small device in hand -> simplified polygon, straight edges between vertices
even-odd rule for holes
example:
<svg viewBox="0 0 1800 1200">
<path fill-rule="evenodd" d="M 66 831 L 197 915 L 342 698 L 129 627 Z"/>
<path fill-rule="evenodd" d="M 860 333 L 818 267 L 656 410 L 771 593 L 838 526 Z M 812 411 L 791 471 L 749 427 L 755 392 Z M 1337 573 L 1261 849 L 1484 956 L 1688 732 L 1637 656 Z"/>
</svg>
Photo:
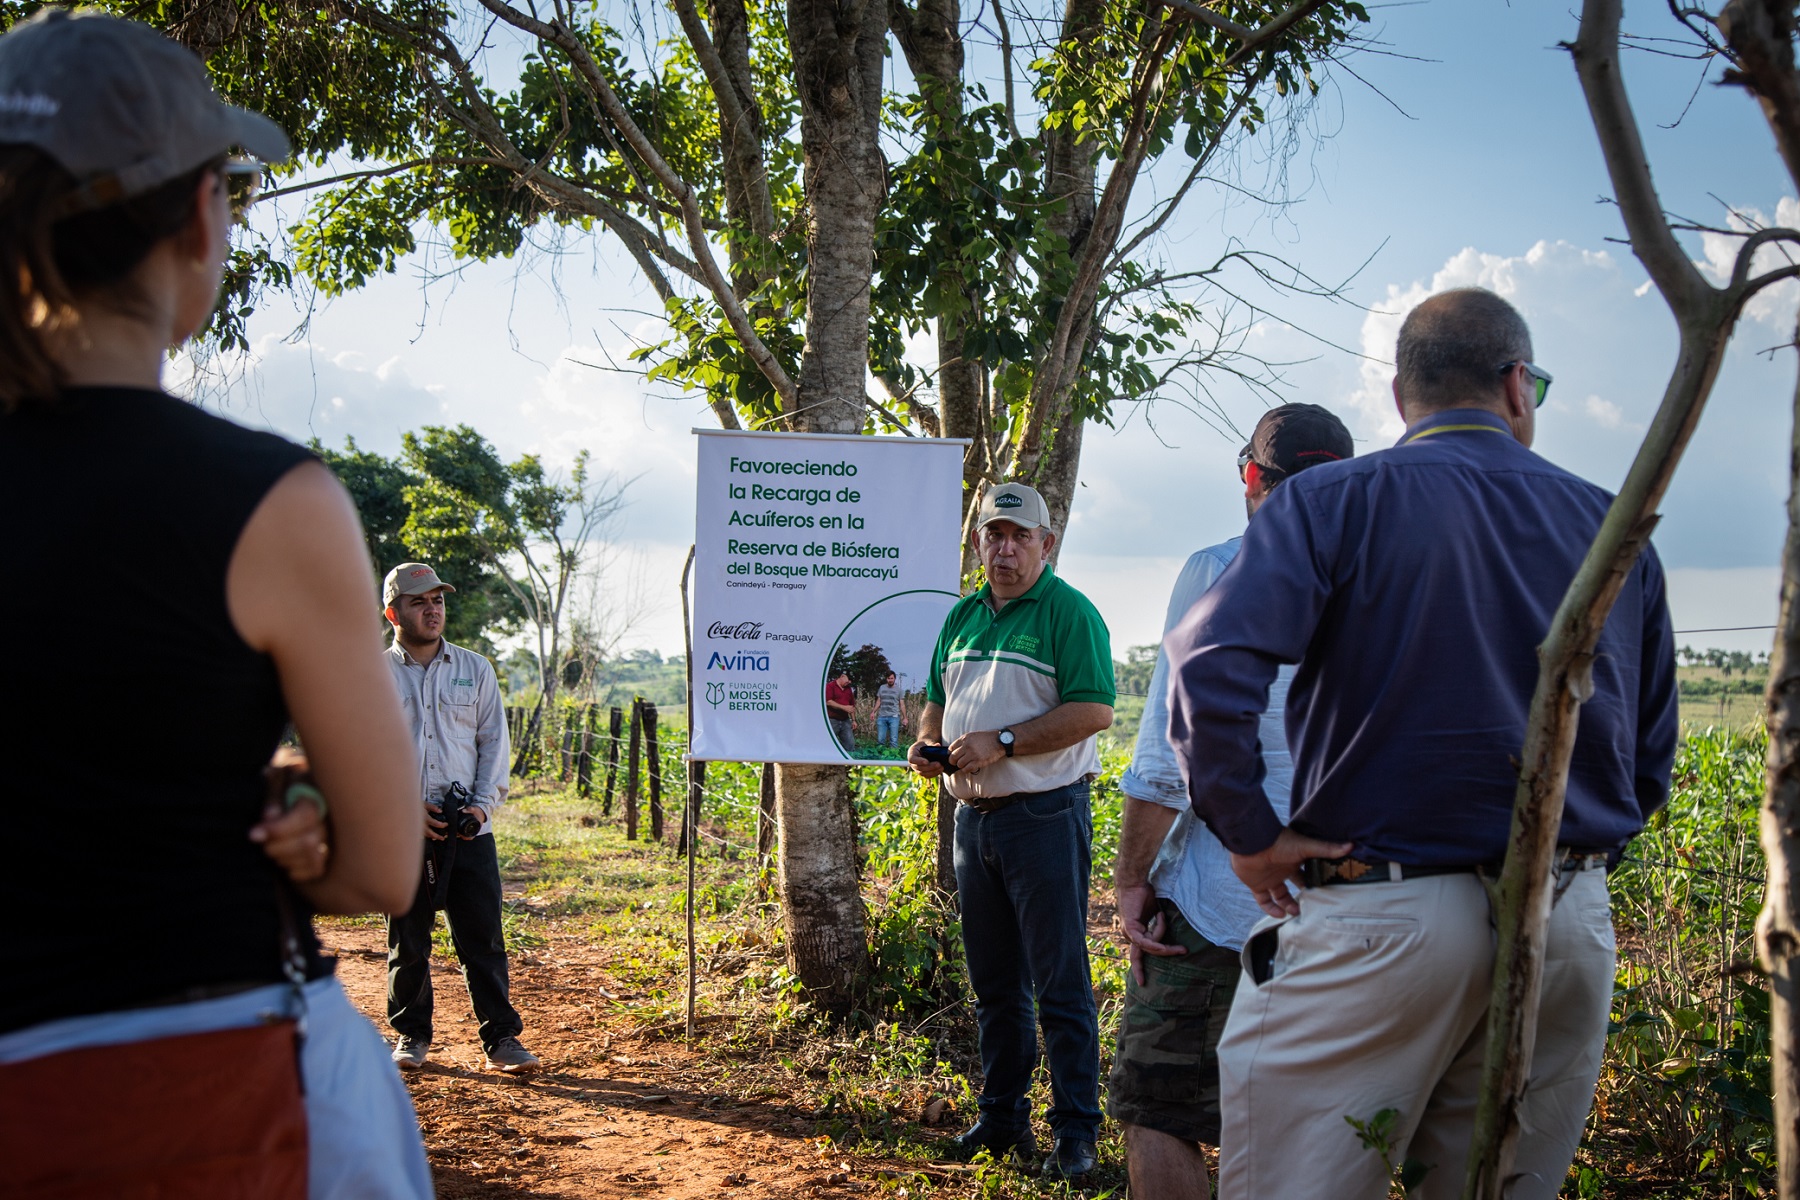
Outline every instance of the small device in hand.
<svg viewBox="0 0 1800 1200">
<path fill-rule="evenodd" d="M 919 756 L 925 760 L 939 764 L 946 774 L 955 774 L 959 769 L 950 759 L 948 748 L 942 745 L 924 744 L 919 747 Z"/>
<path fill-rule="evenodd" d="M 468 811 L 468 806 L 474 802 L 474 797 L 461 783 L 453 781 L 449 786 L 440 805 L 440 816 L 447 824 L 452 834 L 460 838 L 472 838 L 480 832 L 482 818 L 476 813 Z"/>
</svg>

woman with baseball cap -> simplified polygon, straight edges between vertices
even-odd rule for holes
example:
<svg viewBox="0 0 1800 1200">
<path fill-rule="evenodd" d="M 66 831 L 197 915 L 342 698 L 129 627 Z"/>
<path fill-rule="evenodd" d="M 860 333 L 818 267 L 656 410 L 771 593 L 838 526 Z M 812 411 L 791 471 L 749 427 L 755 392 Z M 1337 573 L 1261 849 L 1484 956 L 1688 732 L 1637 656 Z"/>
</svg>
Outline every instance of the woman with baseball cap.
<svg viewBox="0 0 1800 1200">
<path fill-rule="evenodd" d="M 431 1184 L 410 1101 L 373 1027 L 349 1005 L 309 926 L 311 912 L 406 911 L 414 898 L 422 840 L 415 752 L 381 654 L 371 572 L 356 511 L 338 481 L 301 446 L 214 417 L 161 391 L 163 357 L 203 326 L 217 301 L 235 208 L 249 201 L 264 161 L 287 158 L 287 139 L 270 120 L 221 102 L 195 56 L 144 26 L 89 12 L 45 9 L 0 37 L 0 409 L 0 628 L 8 632 L 11 703 L 0 727 L 0 776 L 11 861 L 0 877 L 0 1145 L 8 1196 L 429 1196 Z M 329 809 L 329 839 L 306 836 L 307 818 L 265 816 L 265 769 L 290 715 L 305 743 L 317 789 L 280 788 Z"/>
</svg>

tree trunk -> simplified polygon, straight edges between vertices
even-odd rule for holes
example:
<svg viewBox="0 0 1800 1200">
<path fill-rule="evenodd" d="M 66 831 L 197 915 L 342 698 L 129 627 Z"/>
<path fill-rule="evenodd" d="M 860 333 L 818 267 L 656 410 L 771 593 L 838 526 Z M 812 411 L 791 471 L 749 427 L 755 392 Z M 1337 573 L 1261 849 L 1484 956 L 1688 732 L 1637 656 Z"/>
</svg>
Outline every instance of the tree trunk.
<svg viewBox="0 0 1800 1200">
<path fill-rule="evenodd" d="M 1800 387 L 1796 387 L 1790 469 L 1789 527 L 1784 549 L 1779 624 L 1771 656 L 1767 709 L 1766 795 L 1761 813 L 1761 839 L 1767 862 L 1767 891 L 1757 926 L 1759 957 L 1768 977 L 1771 996 L 1772 1094 L 1780 1196 L 1785 1200 L 1800 1198 L 1800 1054 L 1796 1036 L 1800 1031 L 1800 863 Z"/>
<path fill-rule="evenodd" d="M 1048 226 L 1064 245 L 1070 262 L 1078 261 L 1095 222 L 1098 152 L 1092 140 L 1081 141 L 1069 121 L 1044 132 L 1046 202 L 1053 206 Z M 1042 437 L 1021 444 L 1011 466 L 1010 477 L 1031 484 L 1045 496 L 1053 527 L 1059 535 L 1058 552 L 1066 530 L 1080 460 L 1081 422 L 1069 418 L 1069 387 L 1053 400 L 1054 413 L 1046 419 Z M 1104 0 L 1067 0 L 1060 39 L 1067 46 L 1090 39 L 1104 22 Z M 1046 355 L 1037 356 L 1041 370 Z"/>
<path fill-rule="evenodd" d="M 955 137 L 961 131 L 965 113 L 963 82 L 964 50 L 960 35 L 960 5 L 957 0 L 920 0 L 914 10 L 897 0 L 890 7 L 895 33 L 928 104 L 925 135 L 940 139 Z M 938 318 L 936 324 L 940 432 L 943 437 L 972 439 L 964 457 L 964 509 L 978 501 L 986 469 L 986 446 L 993 432 L 984 427 L 982 399 L 983 365 L 963 357 L 970 313 Z M 967 290 L 955 268 L 947 264 L 939 284 L 946 292 Z M 937 182 L 945 193 L 970 187 L 972 180 L 946 177 Z"/>
<path fill-rule="evenodd" d="M 761 763 L 759 806 L 756 833 L 756 850 L 759 866 L 761 866 L 774 845 L 776 821 L 776 802 L 775 763 Z"/>
<path fill-rule="evenodd" d="M 805 191 L 809 209 L 806 332 L 792 426 L 812 432 L 858 433 L 864 425 L 874 227 L 886 191 L 886 166 L 877 141 L 887 27 L 882 0 L 788 0 L 788 32 L 800 105 Z M 781 892 L 788 937 L 788 964 L 815 1004 L 834 1015 L 848 1012 L 867 972 L 866 924 L 856 871 L 853 817 L 845 766 L 779 764 L 775 773 Z"/>
<path fill-rule="evenodd" d="M 867 969 L 866 915 L 855 870 L 855 826 L 845 767 L 783 763 L 776 766 L 779 885 L 785 919 L 789 963 L 816 1003 L 831 1012 L 847 1011 L 860 987 Z"/>
</svg>

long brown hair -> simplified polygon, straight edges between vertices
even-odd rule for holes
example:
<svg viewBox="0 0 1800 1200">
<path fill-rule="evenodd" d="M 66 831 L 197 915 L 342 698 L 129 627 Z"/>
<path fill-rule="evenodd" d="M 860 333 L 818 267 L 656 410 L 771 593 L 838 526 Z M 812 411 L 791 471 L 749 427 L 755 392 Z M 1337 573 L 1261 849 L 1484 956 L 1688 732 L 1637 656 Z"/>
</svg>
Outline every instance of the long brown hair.
<svg viewBox="0 0 1800 1200">
<path fill-rule="evenodd" d="M 12 281 L 13 286 L 0 286 L 0 410 L 11 412 L 24 402 L 51 400 L 63 386 L 62 372 L 45 345 L 49 336 L 73 331 L 80 322 L 76 302 L 101 297 L 128 309 L 136 300 L 129 278 L 159 242 L 181 230 L 192 216 L 198 179 L 218 165 L 212 161 L 148 192 L 102 209 L 67 213 L 67 204 L 77 182 L 68 171 L 34 146 L 0 145 L 0 281 Z"/>
</svg>

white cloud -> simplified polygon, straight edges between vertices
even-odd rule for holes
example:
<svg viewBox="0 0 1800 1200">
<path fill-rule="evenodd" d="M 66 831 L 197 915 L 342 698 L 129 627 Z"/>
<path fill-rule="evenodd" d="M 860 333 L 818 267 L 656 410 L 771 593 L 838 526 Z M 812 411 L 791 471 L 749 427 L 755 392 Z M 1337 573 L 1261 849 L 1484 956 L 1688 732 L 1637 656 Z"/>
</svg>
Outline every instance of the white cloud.
<svg viewBox="0 0 1800 1200">
<path fill-rule="evenodd" d="M 1620 406 L 1597 395 L 1590 394 L 1585 399 L 1583 410 L 1593 421 L 1605 428 L 1618 430 L 1624 423 L 1624 414 Z M 1642 428 L 1634 425 L 1633 428 Z"/>
<path fill-rule="evenodd" d="M 1744 316 L 1785 332 L 1793 329 L 1796 304 L 1800 299 L 1800 282 L 1787 280 L 1759 291 L 1744 307 Z M 1730 234 L 1708 232 L 1701 234 L 1703 258 L 1695 264 L 1717 284 L 1730 279 L 1744 238 Z M 1773 222 L 1760 209 L 1742 206 L 1734 207 L 1727 215 L 1726 226 L 1733 230 L 1745 232 L 1770 226 L 1800 228 L 1800 201 L 1785 196 L 1778 201 Z M 1791 246 L 1769 244 L 1759 249 L 1752 262 L 1752 272 L 1759 273 L 1800 262 L 1800 252 Z"/>
<path fill-rule="evenodd" d="M 1511 301 L 1530 322 L 1538 299 L 1550 286 L 1563 287 L 1572 279 L 1616 278 L 1618 264 L 1608 252 L 1586 250 L 1562 241 L 1539 241 L 1522 255 L 1504 256 L 1467 247 L 1448 259 L 1430 280 L 1388 285 L 1387 296 L 1366 315 L 1361 328 L 1360 349 L 1365 357 L 1360 366 L 1360 385 L 1348 400 L 1362 419 L 1364 435 L 1385 442 L 1397 437 L 1404 427 L 1394 405 L 1391 389 L 1397 335 L 1407 314 L 1427 297 L 1450 288 L 1484 287 Z"/>
</svg>

